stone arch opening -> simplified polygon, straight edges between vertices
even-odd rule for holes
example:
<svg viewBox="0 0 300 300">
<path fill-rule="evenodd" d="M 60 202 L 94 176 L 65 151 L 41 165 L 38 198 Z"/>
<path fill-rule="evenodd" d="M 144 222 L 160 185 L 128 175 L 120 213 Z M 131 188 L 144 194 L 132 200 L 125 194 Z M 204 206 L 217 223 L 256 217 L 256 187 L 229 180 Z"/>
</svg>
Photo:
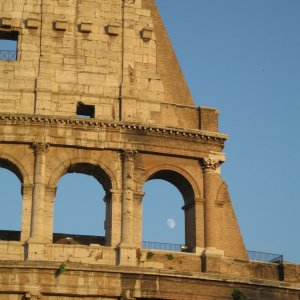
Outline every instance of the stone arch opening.
<svg viewBox="0 0 300 300">
<path fill-rule="evenodd" d="M 54 227 L 53 242 L 65 244 L 82 244 L 87 245 L 94 244 L 109 245 L 108 237 L 110 236 L 110 228 L 105 225 L 110 218 L 108 204 L 111 195 L 112 183 L 108 174 L 98 165 L 87 163 L 74 163 L 67 168 L 57 184 L 57 189 L 54 207 Z"/>
<path fill-rule="evenodd" d="M 172 185 L 177 191 L 176 202 L 168 201 L 168 205 L 173 206 L 175 203 L 177 211 L 183 209 L 182 218 L 182 226 L 184 227 L 183 232 L 184 237 L 181 245 L 175 246 L 170 245 L 170 250 L 167 245 L 162 245 L 162 249 L 164 247 L 168 248 L 165 250 L 186 251 L 192 251 L 195 246 L 195 239 L 196 234 L 195 230 L 196 226 L 195 213 L 195 193 L 192 185 L 186 177 L 177 171 L 171 170 L 158 170 L 150 175 L 145 181 L 145 183 L 154 181 L 158 183 L 166 182 Z M 162 190 L 163 190 L 163 186 L 158 188 L 161 192 L 162 197 L 156 202 L 157 210 L 158 213 L 162 208 L 160 204 L 164 200 L 162 199 L 169 196 L 167 195 L 163 195 Z M 176 226 L 176 221 L 171 217 L 167 219 L 165 225 L 171 227 Z M 147 197 L 145 194 L 143 201 L 151 201 L 151 199 L 147 199 Z M 148 226 L 152 227 L 151 224 L 146 224 L 143 221 L 143 227 Z M 144 247 L 152 248 L 146 243 L 144 243 Z M 143 220 L 146 213 L 143 208 Z M 152 216 L 154 222 L 156 217 Z M 157 245 L 158 249 L 160 246 L 158 243 Z"/>
<path fill-rule="evenodd" d="M 21 183 L 22 185 L 24 182 L 24 178 L 22 173 L 18 166 L 12 162 L 8 159 L 4 158 L 0 158 L 0 168 L 6 169 L 10 171 L 16 175 Z"/>
<path fill-rule="evenodd" d="M 92 176 L 101 184 L 106 192 L 106 193 L 110 193 L 110 191 L 112 187 L 112 183 L 110 177 L 99 165 L 95 165 L 90 163 L 75 163 L 71 165 L 70 165 L 66 171 L 66 173 L 79 173 Z"/>
<path fill-rule="evenodd" d="M 7 159 L 0 158 L 0 184 L 1 188 L 0 207 L 0 240 L 8 240 L 19 241 L 21 237 L 22 217 L 22 185 L 24 181 L 22 173 L 16 165 Z"/>
</svg>

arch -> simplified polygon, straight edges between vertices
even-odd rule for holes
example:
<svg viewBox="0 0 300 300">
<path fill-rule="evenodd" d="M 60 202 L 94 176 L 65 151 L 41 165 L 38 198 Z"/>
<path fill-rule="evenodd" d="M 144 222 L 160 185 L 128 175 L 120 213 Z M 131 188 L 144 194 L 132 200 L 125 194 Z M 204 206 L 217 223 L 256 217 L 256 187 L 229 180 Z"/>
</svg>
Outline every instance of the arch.
<svg viewBox="0 0 300 300">
<path fill-rule="evenodd" d="M 68 173 L 80 173 L 92 176 L 96 178 L 98 182 L 102 185 L 106 193 L 110 193 L 111 189 L 115 189 L 117 186 L 117 182 L 113 174 L 108 167 L 101 163 L 101 167 L 98 161 L 88 158 L 75 158 L 62 163 L 60 166 L 55 169 L 50 178 L 48 185 L 51 186 L 56 186 L 60 178 L 64 175 Z"/>
<path fill-rule="evenodd" d="M 144 194 L 142 205 L 142 241 L 158 242 L 159 244 L 178 244 L 182 245 L 185 244 L 185 220 L 184 211 L 181 209 L 184 204 L 184 200 L 182 194 L 175 185 L 165 180 L 157 179 L 146 181 L 143 188 Z M 153 221 L 155 215 L 155 223 Z"/>
<path fill-rule="evenodd" d="M 72 174 L 69 173 L 62 176 L 58 183 L 57 192 L 55 196 L 53 226 L 54 233 L 66 233 L 69 235 L 98 236 L 103 236 L 105 230 L 104 226 L 105 214 L 105 202 L 100 200 L 106 195 L 103 187 L 95 177 L 92 177 L 85 174 L 72 173 Z"/>
<path fill-rule="evenodd" d="M 112 228 L 112 216 L 110 212 L 110 208 L 112 200 L 111 192 L 117 185 L 115 178 L 109 168 L 101 164 L 101 167 L 98 161 L 84 157 L 69 160 L 62 164 L 57 168 L 54 171 L 49 179 L 48 186 L 56 187 L 58 182 L 65 174 L 72 173 L 79 173 L 92 176 L 98 181 L 103 188 L 106 194 L 104 198 L 105 203 L 106 207 L 105 216 L 105 224 L 104 228 L 105 232 L 105 244 L 110 246 L 110 239 Z M 54 220 L 54 207 L 52 204 L 51 211 L 52 211 L 51 218 L 51 222 L 55 221 Z M 53 237 L 53 230 L 49 235 L 50 239 L 54 238 Z M 53 228 L 53 225 L 50 227 Z"/>
<path fill-rule="evenodd" d="M 180 167 L 174 165 L 168 164 L 163 164 L 156 166 L 145 173 L 141 178 L 137 186 L 138 192 L 141 192 L 143 187 L 144 183 L 152 179 L 160 179 L 165 180 L 176 186 L 181 193 L 185 201 L 185 205 L 189 205 L 196 199 L 200 199 L 201 194 L 196 182 L 193 178 L 187 171 Z"/>
<path fill-rule="evenodd" d="M 188 251 L 193 251 L 196 246 L 196 207 L 195 205 L 196 199 L 200 199 L 200 192 L 197 184 L 190 174 L 182 168 L 177 166 L 166 164 L 162 164 L 151 169 L 142 176 L 138 184 L 138 191 L 141 191 L 143 186 L 145 182 L 155 179 L 159 179 L 167 181 L 176 187 L 179 191 L 183 197 L 184 205 L 182 208 L 184 210 L 185 220 L 185 244 Z"/>
<path fill-rule="evenodd" d="M 29 177 L 24 167 L 19 161 L 15 159 L 11 156 L 7 154 L 0 154 L 0 167 L 7 169 L 15 174 L 18 178 L 22 184 L 29 184 Z"/>
<path fill-rule="evenodd" d="M 0 168 L 7 170 L 2 175 L 4 176 L 5 186 L 2 192 L 6 195 L 2 199 L 0 209 L 2 213 L 1 220 L 0 236 L 0 240 L 10 240 L 19 241 L 21 237 L 22 223 L 22 205 L 23 199 L 22 195 L 23 193 L 22 188 L 24 181 L 24 177 L 18 166 L 12 162 L 13 158 L 1 155 L 0 158 Z M 5 188 L 9 188 L 6 191 Z M 12 185 L 8 184 L 11 183 Z"/>
</svg>

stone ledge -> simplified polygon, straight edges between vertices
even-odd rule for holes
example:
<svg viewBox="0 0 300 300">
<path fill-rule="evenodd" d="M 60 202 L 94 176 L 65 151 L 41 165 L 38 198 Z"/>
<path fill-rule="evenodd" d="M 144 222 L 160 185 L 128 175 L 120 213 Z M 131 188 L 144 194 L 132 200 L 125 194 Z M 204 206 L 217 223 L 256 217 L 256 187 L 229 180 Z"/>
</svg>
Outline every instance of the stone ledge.
<svg viewBox="0 0 300 300">
<path fill-rule="evenodd" d="M 193 280 L 197 280 L 214 282 L 246 284 L 253 286 L 257 286 L 275 288 L 283 288 L 289 290 L 295 290 L 300 291 L 300 283 L 291 283 L 283 281 L 278 281 L 232 276 L 219 274 L 199 273 L 182 271 L 166 270 L 159 270 L 143 267 L 102 265 L 91 265 L 80 263 L 66 262 L 66 270 L 70 272 L 82 272 L 105 273 L 115 274 L 118 273 L 141 276 L 141 275 L 154 277 L 155 276 L 171 278 L 181 278 Z M 29 270 L 33 269 L 38 270 L 49 270 L 54 271 L 58 269 L 61 264 L 60 262 L 41 262 L 37 261 L 35 262 L 13 261 L 0 261 L 0 269 L 18 269 Z"/>
<path fill-rule="evenodd" d="M 61 117 L 30 115 L 24 115 L 0 114 L 0 121 L 13 121 L 26 122 L 50 124 L 58 124 L 77 125 L 86 127 L 86 126 L 102 128 L 108 127 L 123 129 L 128 129 L 136 131 L 140 131 L 149 132 L 156 134 L 166 134 L 176 136 L 182 136 L 186 138 L 190 138 L 221 143 L 223 143 L 228 139 L 228 135 L 220 133 L 200 130 L 195 129 L 185 130 L 181 128 L 173 127 L 167 127 L 136 123 L 125 122 L 115 122 L 103 120 L 103 121 L 95 119 L 66 118 Z"/>
</svg>

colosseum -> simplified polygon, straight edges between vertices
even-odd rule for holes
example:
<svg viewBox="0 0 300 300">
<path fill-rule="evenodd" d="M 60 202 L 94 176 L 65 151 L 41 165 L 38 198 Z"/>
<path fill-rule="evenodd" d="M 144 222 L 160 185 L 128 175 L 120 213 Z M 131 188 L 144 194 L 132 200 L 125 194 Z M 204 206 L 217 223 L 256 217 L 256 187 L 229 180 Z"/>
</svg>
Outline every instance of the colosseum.
<svg viewBox="0 0 300 300">
<path fill-rule="evenodd" d="M 233 299 L 233 294 L 257 300 L 298 300 L 300 296 L 300 266 L 277 259 L 261 262 L 249 259 L 232 206 L 227 186 L 221 176 L 220 165 L 225 162 L 225 154 L 221 151 L 228 136 L 218 131 L 218 109 L 206 107 L 196 107 L 182 73 L 154 0 L 0 0 L 0 40 L 16 41 L 16 50 L 1 55 L 0 66 L 0 166 L 14 173 L 22 184 L 22 222 L 20 231 L 0 230 L 0 300 L 41 299 L 45 300 L 112 299 Z M 80 173 L 93 176 L 102 186 L 105 192 L 105 236 L 63 236 L 53 231 L 54 203 L 58 180 L 67 173 Z M 144 183 L 153 179 L 167 180 L 179 190 L 184 200 L 185 244 L 177 251 L 166 251 L 145 246 L 142 242 L 142 204 Z"/>
</svg>

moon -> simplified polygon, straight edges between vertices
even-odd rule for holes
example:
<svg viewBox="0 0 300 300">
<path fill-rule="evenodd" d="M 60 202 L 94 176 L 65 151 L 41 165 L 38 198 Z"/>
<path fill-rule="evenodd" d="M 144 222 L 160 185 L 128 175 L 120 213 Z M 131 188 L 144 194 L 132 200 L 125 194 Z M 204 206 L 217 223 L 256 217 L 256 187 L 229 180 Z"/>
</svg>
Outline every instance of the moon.
<svg viewBox="0 0 300 300">
<path fill-rule="evenodd" d="M 170 229 L 174 229 L 176 227 L 176 223 L 174 219 L 170 218 L 169 218 L 166 223 L 167 223 L 167 225 Z"/>
</svg>

